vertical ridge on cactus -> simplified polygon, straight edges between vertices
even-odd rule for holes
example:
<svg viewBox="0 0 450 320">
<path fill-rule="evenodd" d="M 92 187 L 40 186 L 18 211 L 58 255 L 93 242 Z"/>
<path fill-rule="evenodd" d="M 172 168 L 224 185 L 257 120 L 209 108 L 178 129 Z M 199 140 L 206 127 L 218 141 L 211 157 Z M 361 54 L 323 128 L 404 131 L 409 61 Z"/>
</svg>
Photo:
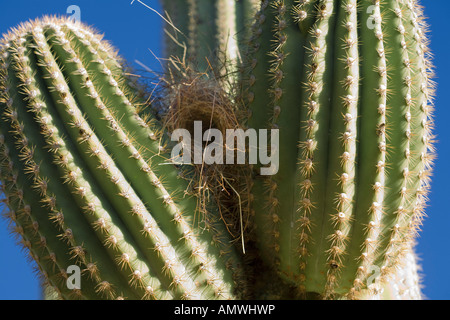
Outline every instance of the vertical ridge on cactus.
<svg viewBox="0 0 450 320">
<path fill-rule="evenodd" d="M 90 27 L 61 18 L 49 17 L 22 24 L 5 35 L 0 44 L 0 177 L 10 224 L 37 265 L 48 285 L 64 299 L 421 299 L 420 278 L 413 245 L 425 211 L 433 159 L 433 85 L 425 19 L 417 0 L 196 0 L 182 1 L 162 0 L 167 19 L 165 47 L 167 62 L 158 104 L 147 104 L 125 73 L 119 54 Z M 278 129 L 280 145 L 259 138 L 281 161 L 277 172 L 261 176 L 262 163 L 239 165 L 181 165 L 172 161 L 170 134 L 177 128 L 191 129 L 195 121 L 203 121 L 225 133 L 227 129 Z M 67 285 L 71 265 L 81 268 L 82 288 L 70 289 Z"/>
</svg>

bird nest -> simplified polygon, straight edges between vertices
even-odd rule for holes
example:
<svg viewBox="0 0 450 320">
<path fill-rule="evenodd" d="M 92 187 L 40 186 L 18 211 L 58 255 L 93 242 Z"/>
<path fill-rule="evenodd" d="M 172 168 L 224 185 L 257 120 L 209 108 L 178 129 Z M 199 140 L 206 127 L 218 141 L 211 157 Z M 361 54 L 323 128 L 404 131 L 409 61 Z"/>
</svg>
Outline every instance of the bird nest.
<svg viewBox="0 0 450 320">
<path fill-rule="evenodd" d="M 244 108 L 240 108 L 230 91 L 224 90 L 226 86 L 209 73 L 196 73 L 184 65 L 177 72 L 177 76 L 172 76 L 169 81 L 165 79 L 164 105 L 166 109 L 162 121 L 166 130 L 171 134 L 177 129 L 186 129 L 193 138 L 197 133 L 194 124 L 201 124 L 201 137 L 209 129 L 218 129 L 225 138 L 228 129 L 236 130 L 241 128 L 240 124 Z M 244 252 L 244 233 L 249 224 L 248 213 L 248 188 L 250 181 L 250 166 L 246 164 L 234 164 L 218 163 L 206 164 L 202 156 L 202 161 L 189 164 L 194 170 L 194 180 L 190 174 L 189 177 L 192 192 L 198 200 L 198 211 L 208 215 L 208 207 L 212 202 L 216 203 L 215 207 L 219 208 L 220 216 L 230 233 L 236 241 L 241 240 Z M 211 142 L 202 140 L 202 151 Z M 221 154 L 225 155 L 227 146 L 223 142 Z M 192 140 L 190 154 L 194 155 L 194 144 Z"/>
</svg>

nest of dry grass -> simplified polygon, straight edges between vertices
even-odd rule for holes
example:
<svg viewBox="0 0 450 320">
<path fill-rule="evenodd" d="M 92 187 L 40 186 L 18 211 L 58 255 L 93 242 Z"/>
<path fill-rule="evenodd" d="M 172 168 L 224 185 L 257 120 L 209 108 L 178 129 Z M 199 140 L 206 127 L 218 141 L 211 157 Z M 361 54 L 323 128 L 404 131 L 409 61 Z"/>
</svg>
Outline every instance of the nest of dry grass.
<svg viewBox="0 0 450 320">
<path fill-rule="evenodd" d="M 227 129 L 240 129 L 244 110 L 234 97 L 232 84 L 224 84 L 221 79 L 214 77 L 213 72 L 207 73 L 197 73 L 179 61 L 172 61 L 177 67 L 175 72 L 171 70 L 169 79 L 165 78 L 164 91 L 164 97 L 166 109 L 162 120 L 165 130 L 170 133 L 177 129 L 187 129 L 194 137 L 194 121 L 201 121 L 203 132 L 209 129 L 218 129 L 225 138 Z M 220 215 L 233 239 L 242 244 L 244 251 L 244 235 L 249 227 L 248 187 L 251 182 L 249 165 L 205 164 L 193 164 L 195 175 L 189 177 L 194 195 L 197 199 L 199 212 L 208 214 L 208 205 L 214 202 L 219 209 Z"/>
</svg>

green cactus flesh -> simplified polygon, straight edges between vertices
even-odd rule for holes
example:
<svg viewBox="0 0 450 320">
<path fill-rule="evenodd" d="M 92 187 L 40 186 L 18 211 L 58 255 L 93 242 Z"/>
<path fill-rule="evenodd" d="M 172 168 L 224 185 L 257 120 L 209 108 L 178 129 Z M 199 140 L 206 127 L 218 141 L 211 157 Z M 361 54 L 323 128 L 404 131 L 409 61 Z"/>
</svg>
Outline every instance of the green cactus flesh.
<svg viewBox="0 0 450 320">
<path fill-rule="evenodd" d="M 231 204 L 200 198 L 194 190 L 198 171 L 171 163 L 168 131 L 146 104 L 126 75 L 116 51 L 89 27 L 65 19 L 46 18 L 21 25 L 5 35 L 0 47 L 0 170 L 8 218 L 46 280 L 60 298 L 103 299 L 182 299 L 297 298 L 355 299 L 376 298 L 420 298 L 419 280 L 413 249 L 415 236 L 424 215 L 433 157 L 431 68 L 424 18 L 417 0 L 313 0 L 175 1 L 162 1 L 169 23 L 166 32 L 167 76 L 163 110 L 184 107 L 170 100 L 185 92 L 180 89 L 195 86 L 173 75 L 181 66 L 202 75 L 203 82 L 227 88 L 213 91 L 211 101 L 202 101 L 214 105 L 217 91 L 234 104 L 229 116 L 246 113 L 241 128 L 279 129 L 279 146 L 271 151 L 279 153 L 280 165 L 277 174 L 260 176 L 261 163 L 247 167 L 244 186 L 236 186 L 241 177 L 223 184 L 241 194 L 233 222 L 240 221 L 241 242 L 237 240 L 221 210 Z M 77 265 L 82 269 L 81 289 L 67 288 L 68 266 Z M 195 94 L 186 102 L 204 98 Z M 205 119 L 182 119 L 184 123 Z M 408 283 L 407 290 L 397 283 Z M 199 112 L 209 115 L 210 109 Z"/>
</svg>

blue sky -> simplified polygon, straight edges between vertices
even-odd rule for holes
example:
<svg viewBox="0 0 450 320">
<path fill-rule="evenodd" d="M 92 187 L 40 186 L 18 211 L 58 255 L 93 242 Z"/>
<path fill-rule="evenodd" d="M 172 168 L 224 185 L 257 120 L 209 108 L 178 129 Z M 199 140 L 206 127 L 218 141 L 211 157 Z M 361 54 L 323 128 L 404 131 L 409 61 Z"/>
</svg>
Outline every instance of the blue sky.
<svg viewBox="0 0 450 320">
<path fill-rule="evenodd" d="M 417 253 L 420 258 L 424 276 L 423 282 L 424 286 L 423 293 L 430 299 L 450 299 L 450 275 L 446 268 L 450 263 L 450 220 L 449 209 L 450 173 L 450 129 L 446 119 L 450 117 L 450 109 L 447 105 L 450 100 L 450 78 L 447 74 L 450 70 L 450 60 L 446 51 L 450 49 L 450 38 L 448 34 L 448 13 L 450 9 L 450 0 L 422 0 L 431 30 L 431 47 L 435 56 L 436 80 L 438 84 L 435 115 L 438 156 L 435 167 L 432 191 L 427 212 L 428 217 L 425 221 L 418 242 Z M 136 2 L 131 6 L 131 0 L 98 0 L 92 1 L 42 0 L 38 1 L 26 0 L 17 0 L 13 1 L 2 1 L 0 13 L 0 34 L 21 22 L 47 14 L 65 14 L 70 4 L 79 6 L 81 13 L 81 20 L 93 26 L 105 33 L 105 38 L 112 41 L 115 46 L 120 49 L 120 54 L 131 62 L 137 60 L 156 71 L 162 69 L 156 57 L 162 57 L 162 20 L 154 13 Z M 0 299 L 40 299 L 39 283 L 24 255 L 7 231 L 6 222 L 0 218 Z M 157 0 L 145 0 L 144 2 L 157 10 L 161 10 Z"/>
</svg>

